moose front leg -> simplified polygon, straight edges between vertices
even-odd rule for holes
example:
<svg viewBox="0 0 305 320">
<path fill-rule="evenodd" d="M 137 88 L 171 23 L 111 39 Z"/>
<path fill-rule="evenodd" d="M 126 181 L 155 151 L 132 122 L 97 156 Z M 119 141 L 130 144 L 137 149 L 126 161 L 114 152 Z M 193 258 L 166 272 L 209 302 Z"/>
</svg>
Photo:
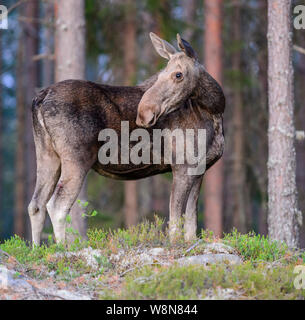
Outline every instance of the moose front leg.
<svg viewBox="0 0 305 320">
<path fill-rule="evenodd" d="M 194 176 L 187 175 L 186 170 L 173 170 L 173 179 L 170 200 L 170 207 L 169 230 L 170 242 L 175 242 L 179 236 L 179 225 L 182 215 L 185 213 L 187 201 L 191 190 L 194 183 Z"/>
<path fill-rule="evenodd" d="M 185 232 L 184 236 L 186 241 L 190 241 L 196 239 L 197 224 L 198 202 L 199 195 L 202 182 L 202 176 L 197 178 L 194 182 L 188 198 L 187 203 L 185 215 L 185 222 L 184 226 Z"/>
</svg>

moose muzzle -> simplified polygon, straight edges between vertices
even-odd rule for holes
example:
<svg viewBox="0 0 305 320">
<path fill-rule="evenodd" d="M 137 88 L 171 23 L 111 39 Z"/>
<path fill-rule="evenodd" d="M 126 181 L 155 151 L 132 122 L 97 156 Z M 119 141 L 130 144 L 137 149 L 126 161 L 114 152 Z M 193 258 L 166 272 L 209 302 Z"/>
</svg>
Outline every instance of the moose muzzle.
<svg viewBox="0 0 305 320">
<path fill-rule="evenodd" d="M 141 100 L 138 106 L 138 109 L 136 123 L 139 126 L 147 128 L 153 126 L 156 122 L 159 116 L 160 112 L 160 107 L 156 104 L 151 101 L 149 101 L 149 96 L 144 95 Z"/>
</svg>

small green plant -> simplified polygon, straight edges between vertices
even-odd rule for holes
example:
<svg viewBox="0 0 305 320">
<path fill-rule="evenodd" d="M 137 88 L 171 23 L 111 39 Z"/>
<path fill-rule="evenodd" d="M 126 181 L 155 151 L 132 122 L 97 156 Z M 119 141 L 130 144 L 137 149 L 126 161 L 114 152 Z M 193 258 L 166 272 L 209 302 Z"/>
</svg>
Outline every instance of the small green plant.
<svg viewBox="0 0 305 320">
<path fill-rule="evenodd" d="M 237 249 L 244 258 L 253 262 L 262 261 L 266 261 L 271 262 L 279 259 L 284 256 L 288 249 L 287 244 L 283 243 L 269 239 L 269 237 L 262 235 L 258 235 L 253 232 L 246 234 L 241 234 L 236 231 L 238 230 L 233 230 L 233 232 L 225 235 L 223 241 L 227 243 Z"/>
<path fill-rule="evenodd" d="M 77 202 L 80 208 L 84 210 L 86 210 L 82 213 L 82 217 L 84 218 L 87 217 L 91 218 L 89 217 L 94 217 L 98 215 L 98 211 L 97 211 L 94 209 L 88 209 L 89 204 L 88 201 L 83 201 L 78 199 Z"/>
<path fill-rule="evenodd" d="M 213 231 L 206 229 L 201 229 L 200 238 L 205 241 L 208 242 L 212 242 L 215 238 Z"/>
<path fill-rule="evenodd" d="M 93 248 L 103 249 L 108 247 L 109 249 L 130 248 L 137 246 L 145 246 L 168 245 L 168 238 L 166 234 L 163 230 L 164 221 L 156 215 L 153 222 L 148 221 L 146 220 L 139 224 L 128 229 L 124 229 L 120 228 L 113 230 L 106 231 L 102 229 L 92 229 L 88 231 L 88 241 L 89 245 Z"/>
<path fill-rule="evenodd" d="M 58 252 L 63 252 L 66 250 L 63 244 L 54 244 L 53 239 L 48 245 L 44 244 L 38 246 L 32 247 L 31 243 L 28 242 L 20 238 L 20 237 L 16 235 L 6 240 L 0 244 L 0 249 L 6 252 L 10 255 L 16 258 L 20 263 L 31 264 L 38 262 L 36 261 L 46 262 L 48 256 L 54 254 Z"/>
</svg>

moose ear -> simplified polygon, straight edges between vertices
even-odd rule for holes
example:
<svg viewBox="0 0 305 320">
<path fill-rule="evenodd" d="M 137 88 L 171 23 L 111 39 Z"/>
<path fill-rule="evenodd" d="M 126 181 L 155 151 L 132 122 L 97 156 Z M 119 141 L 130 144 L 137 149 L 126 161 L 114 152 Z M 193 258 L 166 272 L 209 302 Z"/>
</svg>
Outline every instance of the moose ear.
<svg viewBox="0 0 305 320">
<path fill-rule="evenodd" d="M 182 39 L 180 35 L 178 33 L 177 36 L 177 40 L 178 46 L 187 56 L 196 60 L 198 60 L 198 57 L 196 53 L 191 46 L 186 40 Z"/>
<path fill-rule="evenodd" d="M 158 53 L 158 54 L 164 58 L 169 60 L 173 54 L 175 54 L 177 51 L 171 44 L 164 40 L 160 38 L 155 34 L 151 32 L 150 33 L 150 37 L 154 47 Z"/>
</svg>

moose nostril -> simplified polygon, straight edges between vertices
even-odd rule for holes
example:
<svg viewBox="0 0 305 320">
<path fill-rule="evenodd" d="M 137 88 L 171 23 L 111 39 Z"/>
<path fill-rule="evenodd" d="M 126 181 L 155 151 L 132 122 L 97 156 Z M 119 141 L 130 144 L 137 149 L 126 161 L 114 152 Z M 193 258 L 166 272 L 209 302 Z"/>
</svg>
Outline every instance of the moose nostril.
<svg viewBox="0 0 305 320">
<path fill-rule="evenodd" d="M 154 123 L 155 119 L 155 115 L 153 114 L 152 118 L 149 120 L 148 125 L 152 125 Z"/>
<path fill-rule="evenodd" d="M 143 121 L 142 117 L 138 115 L 136 120 L 136 124 L 139 126 L 142 126 L 143 125 Z"/>
</svg>

